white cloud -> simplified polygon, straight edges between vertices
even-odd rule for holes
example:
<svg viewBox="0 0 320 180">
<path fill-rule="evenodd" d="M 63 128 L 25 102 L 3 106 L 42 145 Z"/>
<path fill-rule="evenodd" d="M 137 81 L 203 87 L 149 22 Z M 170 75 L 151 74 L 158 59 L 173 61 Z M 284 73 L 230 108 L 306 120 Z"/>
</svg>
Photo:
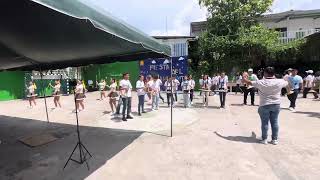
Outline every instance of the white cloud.
<svg viewBox="0 0 320 180">
<path fill-rule="evenodd" d="M 198 2 L 198 0 L 189 0 L 181 5 L 177 13 L 173 18 L 167 17 L 168 25 L 170 24 L 172 26 L 168 26 L 168 32 L 165 31 L 167 30 L 160 30 L 158 29 L 151 31 L 150 35 L 189 35 L 190 33 L 190 23 L 193 21 L 202 21 L 206 20 L 206 16 L 207 12 L 205 8 L 203 7 L 201 8 Z"/>
</svg>

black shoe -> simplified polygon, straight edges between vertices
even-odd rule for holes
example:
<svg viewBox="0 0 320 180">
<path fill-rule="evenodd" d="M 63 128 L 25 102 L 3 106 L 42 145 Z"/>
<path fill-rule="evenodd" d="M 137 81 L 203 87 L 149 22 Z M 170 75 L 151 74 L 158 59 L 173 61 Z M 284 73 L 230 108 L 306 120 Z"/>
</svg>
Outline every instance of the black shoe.
<svg viewBox="0 0 320 180">
<path fill-rule="evenodd" d="M 133 119 L 133 117 L 129 116 L 128 115 L 126 119 Z"/>
<path fill-rule="evenodd" d="M 123 117 L 122 120 L 123 121 L 127 121 L 127 119 Z"/>
<path fill-rule="evenodd" d="M 148 113 L 146 111 L 142 111 L 142 113 Z"/>
<path fill-rule="evenodd" d="M 138 116 L 141 116 L 141 113 L 138 113 Z"/>
</svg>

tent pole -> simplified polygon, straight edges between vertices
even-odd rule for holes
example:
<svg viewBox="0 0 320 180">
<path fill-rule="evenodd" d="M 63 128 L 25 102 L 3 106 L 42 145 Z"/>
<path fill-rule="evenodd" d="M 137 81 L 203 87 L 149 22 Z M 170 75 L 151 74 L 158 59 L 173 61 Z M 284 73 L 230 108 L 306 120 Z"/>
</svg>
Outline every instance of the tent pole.
<svg viewBox="0 0 320 180">
<path fill-rule="evenodd" d="M 171 63 L 170 62 L 171 66 L 171 69 L 170 67 L 171 71 L 171 105 L 170 109 L 171 113 L 171 126 L 170 131 L 171 129 L 170 137 L 173 137 L 173 102 L 174 104 L 173 99 L 174 101 L 173 94 L 173 64 L 172 57 L 170 57 Z"/>
<path fill-rule="evenodd" d="M 45 107 L 46 113 L 47 123 L 49 123 L 49 118 L 47 104 L 46 97 L 46 93 L 43 81 L 43 76 L 41 68 L 40 69 L 40 74 L 41 80 L 42 88 L 44 88 L 44 97 Z"/>
</svg>

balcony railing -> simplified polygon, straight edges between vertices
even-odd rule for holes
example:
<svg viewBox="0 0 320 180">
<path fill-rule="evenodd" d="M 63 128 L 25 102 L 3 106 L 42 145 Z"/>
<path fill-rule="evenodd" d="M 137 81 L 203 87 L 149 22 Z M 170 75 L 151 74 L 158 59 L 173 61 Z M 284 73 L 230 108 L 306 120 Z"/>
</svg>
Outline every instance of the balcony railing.
<svg viewBox="0 0 320 180">
<path fill-rule="evenodd" d="M 287 43 L 292 42 L 292 41 L 301 39 L 307 36 L 311 35 L 315 33 L 320 32 L 320 29 L 312 29 L 308 30 L 294 31 L 279 32 L 279 41 L 282 43 Z"/>
</svg>

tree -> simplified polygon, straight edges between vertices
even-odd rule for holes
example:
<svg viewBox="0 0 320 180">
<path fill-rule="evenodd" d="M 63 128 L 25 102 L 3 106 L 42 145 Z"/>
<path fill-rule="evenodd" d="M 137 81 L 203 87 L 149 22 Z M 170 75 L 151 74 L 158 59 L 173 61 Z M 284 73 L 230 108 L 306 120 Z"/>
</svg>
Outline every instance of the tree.
<svg viewBox="0 0 320 180">
<path fill-rule="evenodd" d="M 208 72 L 226 70 L 231 71 L 236 66 L 242 69 L 247 68 L 254 65 L 258 66 L 267 61 L 269 57 L 274 56 L 279 48 L 278 34 L 274 31 L 269 30 L 260 25 L 258 20 L 262 17 L 263 13 L 267 12 L 272 4 L 273 0 L 199 0 L 200 5 L 205 6 L 208 10 L 209 14 L 208 16 L 207 31 L 202 34 L 199 39 L 199 46 L 200 62 L 205 61 L 208 67 L 201 69 L 207 69 Z"/>
</svg>

